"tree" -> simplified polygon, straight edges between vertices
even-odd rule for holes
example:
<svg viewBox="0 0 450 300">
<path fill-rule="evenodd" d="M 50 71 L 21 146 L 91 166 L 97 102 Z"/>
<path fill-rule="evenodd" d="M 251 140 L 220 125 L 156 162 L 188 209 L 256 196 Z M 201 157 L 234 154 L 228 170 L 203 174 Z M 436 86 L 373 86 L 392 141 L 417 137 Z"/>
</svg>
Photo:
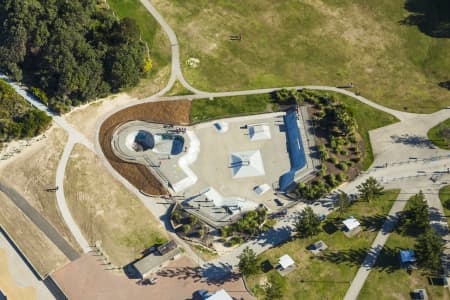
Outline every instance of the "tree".
<svg viewBox="0 0 450 300">
<path fill-rule="evenodd" d="M 422 191 L 420 191 L 419 194 L 414 195 L 409 201 L 410 206 L 409 211 L 409 216 L 411 223 L 415 225 L 416 227 L 420 229 L 425 229 L 428 225 L 429 227 L 429 212 L 427 203 L 424 198 Z"/>
<path fill-rule="evenodd" d="M 347 193 L 340 191 L 338 195 L 338 202 L 337 200 L 338 205 L 339 215 L 342 216 L 342 215 L 347 209 L 350 205 L 350 199 Z"/>
<path fill-rule="evenodd" d="M 191 229 L 191 226 L 188 224 L 186 224 L 182 226 L 182 229 L 185 234 L 189 233 Z"/>
<path fill-rule="evenodd" d="M 256 254 L 252 249 L 247 246 L 243 251 L 238 257 L 239 258 L 239 262 L 238 266 L 241 273 L 245 276 L 256 274 L 258 270 L 258 267 Z"/>
<path fill-rule="evenodd" d="M 315 214 L 311 207 L 306 207 L 300 214 L 297 219 L 295 225 L 297 233 L 300 237 L 304 238 L 313 236 L 319 233 L 320 231 L 320 227 L 319 227 L 321 222 L 319 216 Z"/>
<path fill-rule="evenodd" d="M 438 270 L 440 266 L 440 260 L 441 254 L 444 248 L 441 238 L 432 228 L 428 228 L 425 232 L 417 238 L 417 242 L 415 248 L 418 263 L 422 266 L 429 269 L 434 270 Z"/>
<path fill-rule="evenodd" d="M 282 299 L 284 291 L 285 291 L 286 287 L 286 282 L 284 278 L 280 275 L 277 273 L 271 273 L 269 277 L 268 284 L 266 285 L 264 290 L 265 294 L 265 299 L 269 300 L 278 299 Z"/>
<path fill-rule="evenodd" d="M 357 186 L 358 191 L 360 195 L 360 198 L 364 200 L 369 202 L 372 200 L 376 199 L 380 196 L 384 194 L 384 189 L 378 182 L 375 178 L 371 177 L 370 176 L 367 180 L 360 185 Z"/>
</svg>

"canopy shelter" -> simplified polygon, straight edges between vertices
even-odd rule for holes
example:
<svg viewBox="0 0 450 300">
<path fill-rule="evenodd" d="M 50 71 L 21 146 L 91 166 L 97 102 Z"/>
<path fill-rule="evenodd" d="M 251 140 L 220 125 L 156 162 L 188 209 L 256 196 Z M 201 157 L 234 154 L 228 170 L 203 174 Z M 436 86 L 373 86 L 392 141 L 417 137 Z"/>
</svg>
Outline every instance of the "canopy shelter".
<svg viewBox="0 0 450 300">
<path fill-rule="evenodd" d="M 415 252 L 412 250 L 408 249 L 406 250 L 401 250 L 399 251 L 400 261 L 401 265 L 409 264 L 411 263 L 415 263 L 416 261 Z"/>
<path fill-rule="evenodd" d="M 282 269 L 286 269 L 294 265 L 295 265 L 295 263 L 291 257 L 288 255 L 286 254 L 279 258 L 279 263 Z"/>
<path fill-rule="evenodd" d="M 360 222 L 352 216 L 347 219 L 343 221 L 343 223 L 349 232 L 355 229 L 360 226 Z"/>
</svg>

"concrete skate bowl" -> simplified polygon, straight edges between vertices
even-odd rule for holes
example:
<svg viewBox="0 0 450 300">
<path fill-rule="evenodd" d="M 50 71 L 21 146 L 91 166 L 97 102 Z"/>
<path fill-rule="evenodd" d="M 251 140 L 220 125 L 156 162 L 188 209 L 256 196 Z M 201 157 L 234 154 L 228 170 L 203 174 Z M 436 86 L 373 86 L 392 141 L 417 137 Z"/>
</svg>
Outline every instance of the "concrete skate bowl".
<svg viewBox="0 0 450 300">
<path fill-rule="evenodd" d="M 141 120 L 147 122 L 161 123 L 179 125 L 189 125 L 189 121 L 191 102 L 187 100 L 182 100 L 178 101 L 156 102 L 143 103 L 128 107 L 113 113 L 107 117 L 105 119 L 100 126 L 98 133 L 98 142 L 106 158 L 114 169 L 124 178 L 138 189 L 147 194 L 157 195 L 167 194 L 167 191 L 155 177 L 150 172 L 144 165 L 125 161 L 115 155 L 112 148 L 111 142 L 114 132 L 120 125 L 130 121 Z M 177 142 L 175 151 L 182 150 L 183 146 Z"/>
<path fill-rule="evenodd" d="M 150 149 L 153 149 L 155 145 L 155 140 L 152 134 L 152 133 L 149 132 L 145 130 L 139 130 L 139 131 L 129 134 L 126 139 L 126 144 L 129 149 L 137 152 L 141 152 L 146 151 Z"/>
</svg>

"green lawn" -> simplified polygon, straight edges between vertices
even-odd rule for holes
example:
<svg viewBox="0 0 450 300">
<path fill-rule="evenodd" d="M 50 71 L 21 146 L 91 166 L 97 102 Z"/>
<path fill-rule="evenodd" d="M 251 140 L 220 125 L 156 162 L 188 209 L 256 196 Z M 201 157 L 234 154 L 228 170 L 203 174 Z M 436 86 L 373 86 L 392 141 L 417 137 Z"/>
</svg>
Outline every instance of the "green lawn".
<svg viewBox="0 0 450 300">
<path fill-rule="evenodd" d="M 450 150 L 450 118 L 430 129 L 427 134 L 429 139 L 438 147 L 446 150 Z"/>
<path fill-rule="evenodd" d="M 159 81 L 164 81 L 164 83 L 169 79 L 171 56 L 170 43 L 165 33 L 153 17 L 140 2 L 139 0 L 107 0 L 107 2 L 113 11 L 117 14 L 119 18 L 130 17 L 136 20 L 141 31 L 143 41 L 147 43 L 153 63 L 152 69 L 141 82 L 138 87 L 134 88 L 131 92 L 139 96 L 146 96 L 152 94 L 157 91 L 147 86 L 154 84 L 160 85 Z M 148 92 L 144 92 L 147 88 Z"/>
<path fill-rule="evenodd" d="M 444 209 L 444 215 L 446 216 L 448 224 L 450 225 L 450 209 L 447 208 L 446 205 L 444 205 L 446 202 L 450 200 L 450 185 L 443 187 L 439 192 L 439 196 Z"/>
<path fill-rule="evenodd" d="M 409 294 L 412 290 L 420 288 L 426 288 L 428 294 L 431 299 L 450 299 L 450 295 L 447 289 L 442 287 L 429 285 L 425 271 L 420 269 L 413 271 L 412 275 L 408 275 L 407 271 L 399 268 L 399 250 L 404 249 L 413 249 L 416 242 L 416 237 L 401 233 L 401 229 L 392 233 L 389 238 L 378 258 L 375 266 L 369 276 L 359 296 L 359 299 L 369 300 L 388 299 L 410 299 Z M 441 192 L 450 192 L 450 186 L 441 190 Z M 405 208 L 405 210 L 409 210 L 409 202 Z M 447 193 L 446 197 L 450 198 Z"/>
<path fill-rule="evenodd" d="M 362 165 L 364 170 L 369 168 L 373 161 L 373 154 L 369 136 L 369 131 L 378 128 L 383 127 L 398 122 L 397 118 L 389 114 L 371 107 L 356 100 L 351 97 L 342 94 L 331 92 L 324 92 L 314 91 L 315 95 L 333 96 L 337 100 L 345 104 L 353 114 L 354 117 L 358 125 L 358 130 L 364 141 L 365 151 L 363 163 Z"/>
<path fill-rule="evenodd" d="M 297 239 L 266 251 L 258 257 L 262 263 L 268 259 L 273 266 L 277 265 L 278 258 L 285 254 L 289 254 L 297 264 L 297 269 L 285 277 L 287 288 L 283 299 L 342 299 L 351 282 L 377 233 L 377 228 L 381 225 L 393 202 L 398 196 L 399 190 L 390 190 L 377 201 L 372 203 L 362 202 L 355 203 L 342 217 L 355 216 L 363 225 L 364 230 L 352 238 L 347 238 L 336 226 L 341 224 L 341 219 L 337 213 L 330 214 L 324 224 L 325 231 L 321 232 L 318 236 L 310 239 Z M 262 273 L 255 276 L 250 276 L 247 280 L 249 286 L 259 299 L 263 299 L 261 285 L 269 273 Z M 328 246 L 328 250 L 318 256 L 313 256 L 306 248 L 309 244 L 322 239 Z"/>
<path fill-rule="evenodd" d="M 450 38 L 433 38 L 421 32 L 416 26 L 405 25 L 401 22 L 412 13 L 404 9 L 405 0 L 381 0 L 377 1 L 357 0 L 310 0 L 306 1 L 288 0 L 283 1 L 261 0 L 236 1 L 162 0 L 151 1 L 176 32 L 181 46 L 181 57 L 184 75 L 193 86 L 206 91 L 221 91 L 314 84 L 334 86 L 353 82 L 363 96 L 392 108 L 417 112 L 431 112 L 450 105 L 447 89 L 439 86 L 440 82 L 449 81 L 450 57 Z M 188 67 L 184 62 L 191 57 L 199 58 L 201 64 L 196 68 Z M 229 36 L 243 32 L 242 41 L 230 41 Z"/>
<path fill-rule="evenodd" d="M 191 114 L 191 122 L 195 123 L 215 119 L 234 116 L 254 114 L 267 112 L 278 111 L 278 106 L 274 103 L 270 94 L 259 94 L 257 95 L 239 96 L 214 98 L 213 100 L 207 99 L 200 99 L 192 101 Z"/>
</svg>

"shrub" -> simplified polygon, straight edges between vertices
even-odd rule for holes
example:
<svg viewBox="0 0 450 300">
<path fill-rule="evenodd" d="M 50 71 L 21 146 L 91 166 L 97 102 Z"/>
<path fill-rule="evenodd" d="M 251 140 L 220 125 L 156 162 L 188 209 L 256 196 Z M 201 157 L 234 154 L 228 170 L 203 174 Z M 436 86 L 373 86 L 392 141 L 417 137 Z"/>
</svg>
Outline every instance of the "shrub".
<svg viewBox="0 0 450 300">
<path fill-rule="evenodd" d="M 339 161 L 335 156 L 331 156 L 330 158 L 330 162 L 334 164 L 335 165 L 336 165 L 340 162 Z"/>
<path fill-rule="evenodd" d="M 242 243 L 243 241 L 242 237 L 238 236 L 233 236 L 229 241 L 230 248 L 231 247 Z"/>
<path fill-rule="evenodd" d="M 190 232 L 191 228 L 192 227 L 188 224 L 186 224 L 182 226 L 182 231 L 186 234 Z"/>
<path fill-rule="evenodd" d="M 346 171 L 348 168 L 347 164 L 343 161 L 338 164 L 338 168 L 344 171 Z"/>
<path fill-rule="evenodd" d="M 338 173 L 336 177 L 337 180 L 341 183 L 346 181 L 347 180 L 347 176 L 343 173 Z"/>
<path fill-rule="evenodd" d="M 326 176 L 326 180 L 329 185 L 330 186 L 334 188 L 335 187 L 339 184 L 338 183 L 335 176 L 336 175 L 330 174 Z"/>
<path fill-rule="evenodd" d="M 40 89 L 36 87 L 31 87 L 30 91 L 39 101 L 46 105 L 48 105 L 48 98 L 45 92 Z"/>
<path fill-rule="evenodd" d="M 348 155 L 348 151 L 344 149 L 340 149 L 339 153 L 344 156 L 347 156 Z"/>
<path fill-rule="evenodd" d="M 322 177 L 326 175 L 327 168 L 325 163 L 322 163 L 320 171 L 320 176 L 322 176 Z"/>
</svg>

